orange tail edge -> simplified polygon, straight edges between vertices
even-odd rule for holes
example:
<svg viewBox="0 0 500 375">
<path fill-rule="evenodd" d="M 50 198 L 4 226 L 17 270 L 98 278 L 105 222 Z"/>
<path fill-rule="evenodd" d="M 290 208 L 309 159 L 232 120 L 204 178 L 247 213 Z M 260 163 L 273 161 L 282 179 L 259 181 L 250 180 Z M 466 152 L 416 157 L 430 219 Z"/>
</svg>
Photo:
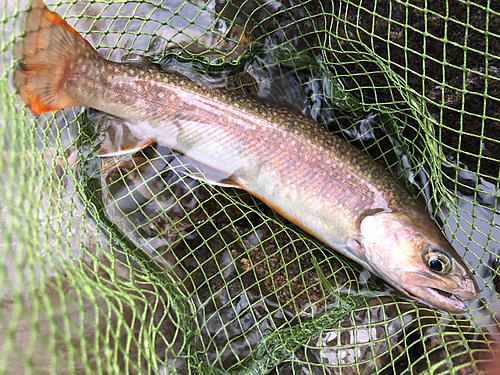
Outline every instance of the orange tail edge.
<svg viewBox="0 0 500 375">
<path fill-rule="evenodd" d="M 14 72 L 14 83 L 22 99 L 35 117 L 43 113 L 76 106 L 83 105 L 74 96 L 67 82 L 76 64 L 90 58 L 99 56 L 90 44 L 57 14 L 49 10 L 42 0 L 33 0 L 25 20 L 25 35 L 16 43 L 15 56 L 18 62 Z"/>
</svg>

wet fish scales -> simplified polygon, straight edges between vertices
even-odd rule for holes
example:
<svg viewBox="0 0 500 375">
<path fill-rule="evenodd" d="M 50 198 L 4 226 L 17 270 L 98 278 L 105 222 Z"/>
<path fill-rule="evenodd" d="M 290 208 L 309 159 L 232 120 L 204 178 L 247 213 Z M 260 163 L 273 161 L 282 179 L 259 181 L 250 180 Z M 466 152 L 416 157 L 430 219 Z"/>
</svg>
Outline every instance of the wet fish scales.
<svg viewBox="0 0 500 375">
<path fill-rule="evenodd" d="M 173 148 L 227 176 L 225 180 L 254 194 L 278 212 L 327 244 L 363 265 L 410 297 L 436 308 L 451 312 L 462 312 L 466 309 L 463 303 L 439 293 L 446 292 L 466 299 L 475 298 L 478 292 L 477 286 L 469 270 L 433 221 L 387 170 L 351 145 L 330 133 L 308 118 L 225 91 L 201 87 L 183 76 L 161 72 L 155 69 L 124 65 L 102 59 L 92 47 L 56 14 L 48 10 L 41 0 L 35 0 L 27 17 L 27 36 L 20 41 L 19 56 L 20 62 L 15 71 L 15 83 L 24 101 L 35 115 L 48 111 L 78 105 L 88 106 L 126 120 L 133 124 L 132 130 L 138 138 L 149 139 Z"/>
<path fill-rule="evenodd" d="M 254 177 L 263 168 L 268 168 L 287 196 L 301 195 L 308 204 L 317 202 L 323 206 L 330 206 L 340 218 L 347 216 L 352 223 L 367 210 L 375 200 L 375 193 L 387 179 L 394 180 L 388 171 L 380 170 L 380 166 L 357 150 L 331 134 L 306 117 L 254 101 L 247 98 L 201 87 L 184 77 L 166 74 L 153 69 L 140 69 L 116 63 L 98 62 L 97 68 L 84 65 L 69 82 L 76 90 L 79 102 L 107 113 L 138 123 L 147 121 L 153 129 L 161 129 L 162 133 L 154 136 L 160 141 L 196 159 L 193 149 L 203 147 L 206 153 L 200 161 L 206 162 L 207 158 L 216 159 L 210 165 L 217 164 L 222 157 L 226 165 L 219 168 L 228 172 L 237 172 L 237 178 L 245 181 L 245 187 L 255 193 L 262 189 L 262 184 L 253 183 Z M 408 194 L 396 183 L 388 199 L 402 205 Z M 241 171 L 228 168 L 229 160 L 242 158 L 247 161 Z M 161 139 L 175 133 L 176 139 Z M 413 199 L 406 199 L 407 204 L 414 205 Z M 341 198 L 333 201 L 327 199 L 333 196 Z M 264 194 L 260 194 L 264 200 L 269 198 Z M 363 160 L 359 165 L 355 162 L 359 159 Z"/>
</svg>

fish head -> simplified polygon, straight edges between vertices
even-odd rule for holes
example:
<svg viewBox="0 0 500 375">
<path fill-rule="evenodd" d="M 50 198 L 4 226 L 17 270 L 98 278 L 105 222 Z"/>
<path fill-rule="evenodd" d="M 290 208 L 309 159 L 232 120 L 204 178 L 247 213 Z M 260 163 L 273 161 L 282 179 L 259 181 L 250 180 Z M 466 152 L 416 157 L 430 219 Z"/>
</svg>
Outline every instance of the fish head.
<svg viewBox="0 0 500 375">
<path fill-rule="evenodd" d="M 450 298 L 449 294 L 465 299 L 475 299 L 478 294 L 478 287 L 468 268 L 436 225 L 426 216 L 421 215 L 414 217 L 401 213 L 384 213 L 364 217 L 360 227 L 366 260 L 375 273 L 409 296 L 434 308 L 452 313 L 463 313 L 466 309 L 464 303 L 458 300 Z"/>
</svg>

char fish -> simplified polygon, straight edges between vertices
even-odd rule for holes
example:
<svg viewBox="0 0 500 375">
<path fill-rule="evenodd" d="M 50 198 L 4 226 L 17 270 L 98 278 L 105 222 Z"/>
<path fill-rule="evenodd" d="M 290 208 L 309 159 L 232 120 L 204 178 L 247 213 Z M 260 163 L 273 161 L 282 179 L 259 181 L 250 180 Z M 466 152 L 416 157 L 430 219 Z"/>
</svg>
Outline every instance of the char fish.
<svg viewBox="0 0 500 375">
<path fill-rule="evenodd" d="M 215 183 L 244 189 L 256 196 L 282 215 L 334 249 L 359 263 L 413 299 L 438 309 L 453 313 L 466 311 L 465 304 L 449 294 L 466 299 L 477 298 L 479 288 L 469 270 L 437 226 L 388 170 L 348 143 L 327 131 L 307 117 L 222 90 L 202 87 L 182 75 L 166 73 L 152 68 L 126 65 L 103 59 L 88 42 L 55 13 L 50 11 L 41 0 L 33 0 L 26 18 L 26 34 L 17 42 L 14 82 L 22 99 L 34 115 L 74 106 L 88 106 L 133 123 L 134 134 L 148 143 L 157 142 L 183 153 L 207 167 L 203 178 Z"/>
</svg>

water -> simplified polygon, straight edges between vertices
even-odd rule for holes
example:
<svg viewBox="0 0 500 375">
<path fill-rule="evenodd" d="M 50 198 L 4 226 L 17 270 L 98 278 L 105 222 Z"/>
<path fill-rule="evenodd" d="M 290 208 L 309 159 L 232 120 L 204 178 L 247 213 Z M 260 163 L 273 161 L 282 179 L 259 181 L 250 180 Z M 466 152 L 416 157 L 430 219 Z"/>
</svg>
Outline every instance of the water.
<svg viewBox="0 0 500 375">
<path fill-rule="evenodd" d="M 317 271 L 312 263 L 312 257 L 316 258 L 322 270 L 338 292 L 368 291 L 366 282 L 357 282 L 361 270 L 346 263 L 334 254 L 321 250 L 308 240 L 304 240 L 278 222 L 268 219 L 266 213 L 259 208 L 260 204 L 250 195 L 225 188 L 210 186 L 184 176 L 181 172 L 183 167 L 178 161 L 182 156 L 162 146 L 152 146 L 131 156 L 124 156 L 117 162 L 111 158 L 103 158 L 102 195 L 107 215 L 140 248 L 147 253 L 168 271 L 175 273 L 179 286 L 195 303 L 201 335 L 197 347 L 209 363 L 221 369 L 230 369 L 246 358 L 266 334 L 286 324 L 297 324 L 302 320 L 316 315 L 335 304 L 335 298 L 321 286 Z"/>
<path fill-rule="evenodd" d="M 161 54 L 167 51 L 183 50 L 194 54 L 220 57 L 222 53 L 231 59 L 238 57 L 245 49 L 236 43 L 241 37 L 243 42 L 247 39 L 241 35 L 241 29 L 231 23 L 231 19 L 220 18 L 215 10 L 217 1 L 201 2 L 186 2 L 182 0 L 168 1 L 113 3 L 86 2 L 80 1 L 72 5 L 62 5 L 52 10 L 65 15 L 67 22 L 86 37 L 89 42 L 98 49 L 101 55 L 112 60 L 118 61 L 126 54 L 132 52 L 154 54 Z"/>
<path fill-rule="evenodd" d="M 481 299 L 468 302 L 476 322 L 492 333 L 497 333 L 495 314 L 499 311 L 497 270 L 499 252 L 498 175 L 475 178 L 476 166 L 458 163 L 454 152 L 446 153 L 447 160 L 462 167 L 458 174 L 448 163 L 438 167 L 450 178 L 444 180 L 446 191 L 458 197 L 455 203 L 447 196 L 436 196 L 436 183 L 428 177 L 433 170 L 428 155 L 422 152 L 426 139 L 412 110 L 388 107 L 381 111 L 370 103 L 371 94 L 351 92 L 358 102 L 345 92 L 353 86 L 346 77 L 337 80 L 331 67 L 309 47 L 316 43 L 292 38 L 299 28 L 292 20 L 301 19 L 304 30 L 318 24 L 307 19 L 308 12 L 299 6 L 288 13 L 278 2 L 268 2 L 262 9 L 246 3 L 240 8 L 222 2 L 188 3 L 170 1 L 162 3 L 77 3 L 56 8 L 106 57 L 119 61 L 128 53 L 135 52 L 158 56 L 184 49 L 217 62 L 242 57 L 253 40 L 269 47 L 249 58 L 240 60 L 243 69 L 236 77 L 225 74 L 214 80 L 193 69 L 193 64 L 172 62 L 164 68 L 186 72 L 196 80 L 213 86 L 234 88 L 246 83 L 243 93 L 308 115 L 388 165 L 410 190 L 420 191 L 419 197 L 437 218 L 446 221 L 445 230 L 453 245 L 480 278 Z M 120 158 L 104 159 L 93 172 L 101 187 L 100 194 L 108 217 L 138 247 L 175 278 L 180 288 L 193 299 L 200 334 L 195 345 L 205 361 L 222 370 L 234 369 L 259 343 L 267 333 L 288 325 L 299 327 L 302 322 L 335 305 L 335 296 L 323 288 L 312 260 L 316 257 L 322 270 L 337 291 L 346 294 L 375 288 L 370 274 L 341 257 L 322 250 L 313 242 L 297 236 L 295 228 L 246 193 L 206 185 L 185 176 L 182 171 L 187 159 L 161 146 L 153 145 L 142 152 Z M 487 349 L 487 337 L 466 326 L 459 329 L 444 316 L 424 309 L 419 311 L 396 295 L 382 297 L 358 310 L 294 353 L 294 359 L 313 362 L 308 371 L 321 372 L 325 365 L 333 373 L 339 372 L 339 365 L 350 365 L 370 359 L 360 370 L 370 373 L 376 368 L 382 369 L 396 359 L 396 368 L 403 369 L 411 366 L 421 372 L 429 365 L 420 358 L 426 352 L 431 363 L 437 363 L 454 352 L 453 364 L 469 362 L 468 348 Z M 40 147 L 52 142 L 47 159 L 51 164 L 62 146 L 66 150 L 78 136 L 74 128 L 65 125 L 75 118 L 75 110 L 64 110 L 37 135 Z M 497 157 L 498 140 L 484 142 L 485 156 Z M 300 362 L 285 362 L 276 370 L 283 374 L 292 369 L 304 371 Z M 120 129 L 120 123 L 111 118 L 111 126 L 100 133 L 112 138 L 111 129 Z M 168 339 L 181 330 L 169 330 L 168 319 L 160 327 Z M 285 26 L 270 35 L 263 32 L 278 24 Z M 447 351 L 442 349 L 441 334 L 447 331 Z M 74 181 L 65 181 L 69 193 L 75 188 Z M 276 58 L 286 56 L 289 48 L 293 52 L 278 65 Z M 178 344 L 172 351 L 185 354 L 182 345 Z M 182 369 L 186 362 L 181 360 L 171 366 Z M 246 40 L 242 47 L 235 47 L 238 39 Z M 176 313 L 168 309 L 171 320 L 176 320 Z M 171 361 L 172 353 L 159 357 Z M 66 168 L 79 168 L 73 161 Z M 127 278 L 126 263 L 121 275 Z M 65 159 L 72 159 L 70 150 Z"/>
<path fill-rule="evenodd" d="M 368 285 L 354 283 L 354 279 L 369 281 L 369 274 L 357 267 L 349 269 L 344 260 L 339 261 L 334 253 L 310 249 L 312 244 L 295 236 L 292 231 L 240 205 L 231 205 L 234 194 L 259 212 L 259 208 L 251 196 L 226 189 L 202 184 L 179 173 L 182 166 L 175 162 L 180 155 L 160 146 L 155 146 L 121 160 L 112 167 L 105 167 L 103 195 L 107 213 L 136 243 L 160 263 L 164 262 L 175 266 L 180 282 L 192 297 L 197 307 L 198 324 L 202 333 L 196 347 L 206 356 L 208 363 L 225 370 L 233 368 L 259 345 L 265 334 L 285 325 L 292 324 L 299 329 L 301 322 L 335 306 L 335 298 L 320 286 L 317 269 L 312 266 L 312 257 L 317 258 L 324 273 L 339 293 L 366 292 Z M 455 353 L 454 365 L 470 362 L 469 349 L 489 349 L 482 334 L 466 325 L 458 331 L 454 323 L 427 309 L 420 310 L 398 298 L 398 306 L 392 297 L 386 296 L 372 301 L 368 307 L 362 307 L 344 319 L 339 326 L 329 327 L 324 335 L 314 339 L 307 345 L 307 358 L 317 358 L 317 372 L 326 365 L 334 374 L 338 365 L 349 366 L 373 358 L 362 367 L 365 373 L 372 373 L 375 368 L 382 369 L 392 363 L 394 356 L 398 358 L 397 367 L 406 368 L 409 361 L 404 354 L 411 348 L 413 365 L 422 372 L 428 364 L 419 360 L 424 351 L 431 350 L 430 362 L 436 363 L 446 358 L 449 352 Z M 442 349 L 443 341 L 436 338 L 436 329 L 446 335 L 447 350 Z M 278 371 L 288 372 L 286 361 Z M 416 342 L 423 348 L 415 351 Z M 301 349 L 296 354 L 300 360 Z"/>
</svg>

